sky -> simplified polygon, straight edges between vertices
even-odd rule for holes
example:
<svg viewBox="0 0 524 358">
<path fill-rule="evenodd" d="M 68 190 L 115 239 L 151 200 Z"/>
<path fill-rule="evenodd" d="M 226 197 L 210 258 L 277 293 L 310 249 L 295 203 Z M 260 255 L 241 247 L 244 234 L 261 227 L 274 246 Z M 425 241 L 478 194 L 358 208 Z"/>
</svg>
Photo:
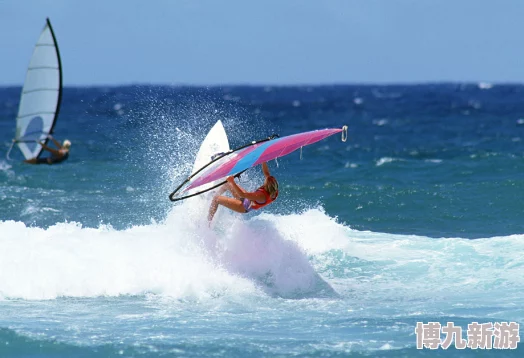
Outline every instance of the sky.
<svg viewBox="0 0 524 358">
<path fill-rule="evenodd" d="M 524 0 L 185 0 L 0 0 L 0 85 L 22 85 L 33 49 L 48 16 L 51 20 L 60 48 L 65 86 L 143 84 L 192 85 L 230 85 L 234 84 L 265 85 L 461 82 L 524 83 Z"/>
</svg>

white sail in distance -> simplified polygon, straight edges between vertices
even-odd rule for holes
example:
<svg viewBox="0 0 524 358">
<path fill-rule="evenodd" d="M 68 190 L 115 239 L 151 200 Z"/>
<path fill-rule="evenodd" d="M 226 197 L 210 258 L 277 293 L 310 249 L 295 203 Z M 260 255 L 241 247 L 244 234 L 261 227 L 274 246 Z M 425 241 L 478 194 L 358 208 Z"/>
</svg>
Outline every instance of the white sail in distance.
<svg viewBox="0 0 524 358">
<path fill-rule="evenodd" d="M 42 148 L 36 141 L 42 141 L 47 143 L 48 136 L 53 130 L 59 112 L 62 94 L 62 72 L 61 61 L 57 41 L 48 18 L 35 46 L 29 65 L 22 91 L 16 123 L 16 134 L 15 139 L 16 143 L 26 159 L 31 159 L 40 155 Z"/>
</svg>

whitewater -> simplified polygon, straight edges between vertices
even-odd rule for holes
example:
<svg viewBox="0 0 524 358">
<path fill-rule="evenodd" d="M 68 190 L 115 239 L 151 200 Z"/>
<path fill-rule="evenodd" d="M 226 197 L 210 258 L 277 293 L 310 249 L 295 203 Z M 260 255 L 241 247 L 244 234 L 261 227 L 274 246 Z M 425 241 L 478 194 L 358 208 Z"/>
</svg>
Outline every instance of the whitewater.
<svg viewBox="0 0 524 358">
<path fill-rule="evenodd" d="M 472 320 L 522 320 L 524 312 L 518 303 L 523 289 L 522 235 L 471 240 L 458 238 L 436 238 L 357 231 L 339 223 L 319 208 L 291 215 L 262 214 L 248 219 L 222 211 L 217 218 L 220 223 L 210 230 L 205 219 L 200 218 L 195 203 L 189 201 L 174 207 L 164 222 L 118 230 L 105 226 L 84 229 L 80 223 L 59 223 L 48 228 L 29 227 L 20 222 L 10 221 L 0 223 L 0 308 L 3 313 L 0 323 L 5 323 L 16 332 L 35 339 L 57 341 L 77 346 L 116 345 L 115 351 L 123 350 L 114 342 L 139 344 L 139 351 L 154 352 L 156 346 L 181 341 L 189 345 L 194 334 L 203 335 L 204 347 L 217 345 L 216 340 L 235 334 L 248 343 L 252 334 L 264 342 L 263 354 L 296 352 L 397 350 L 414 344 L 414 322 L 444 317 L 457 322 Z M 231 333 L 244 326 L 253 333 Z M 28 323 L 39 317 L 47 318 L 35 326 Z M 299 336 L 306 346 L 291 344 Z M 485 296 L 485 290 L 496 290 L 497 295 Z M 278 337 L 278 348 L 272 345 Z"/>
</svg>

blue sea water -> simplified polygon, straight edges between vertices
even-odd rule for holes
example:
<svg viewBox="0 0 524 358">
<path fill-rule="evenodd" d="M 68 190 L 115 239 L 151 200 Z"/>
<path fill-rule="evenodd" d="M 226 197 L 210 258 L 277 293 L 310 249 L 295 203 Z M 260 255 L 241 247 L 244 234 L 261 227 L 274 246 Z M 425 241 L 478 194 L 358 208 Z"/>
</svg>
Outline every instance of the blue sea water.
<svg viewBox="0 0 524 358">
<path fill-rule="evenodd" d="M 21 154 L 13 151 L 14 161 L 4 159 L 12 140 L 21 87 L 0 88 L 0 292 L 0 357 L 268 357 L 291 356 L 305 357 L 522 356 L 524 343 L 515 350 L 416 350 L 416 322 L 454 322 L 465 330 L 471 322 L 524 322 L 524 219 L 524 85 L 454 84 L 255 87 L 244 86 L 203 88 L 158 86 L 99 87 L 66 87 L 54 137 L 73 141 L 70 158 L 64 164 L 32 166 L 21 163 Z M 316 129 L 348 125 L 348 142 L 335 135 L 293 154 L 270 163 L 271 172 L 279 179 L 281 191 L 278 201 L 261 211 L 242 215 L 219 209 L 214 229 L 207 228 L 206 210 L 194 199 L 174 204 L 167 197 L 190 172 L 197 149 L 209 129 L 219 119 L 223 122 L 233 148 L 278 132 L 280 136 Z M 255 167 L 240 178 L 243 186 L 253 189 L 263 178 Z"/>
</svg>

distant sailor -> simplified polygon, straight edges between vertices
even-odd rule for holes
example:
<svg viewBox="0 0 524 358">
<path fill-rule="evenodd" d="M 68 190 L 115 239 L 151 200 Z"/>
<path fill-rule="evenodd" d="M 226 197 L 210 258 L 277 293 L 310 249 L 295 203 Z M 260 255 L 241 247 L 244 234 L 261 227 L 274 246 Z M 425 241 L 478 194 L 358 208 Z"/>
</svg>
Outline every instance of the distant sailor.
<svg viewBox="0 0 524 358">
<path fill-rule="evenodd" d="M 254 192 L 248 192 L 236 183 L 233 176 L 227 178 L 228 183 L 223 185 L 213 200 L 209 210 L 208 219 L 211 222 L 218 208 L 219 204 L 224 206 L 231 210 L 241 213 L 246 213 L 252 210 L 257 210 L 273 202 L 278 196 L 278 182 L 270 173 L 267 164 L 263 162 L 262 166 L 262 170 L 265 176 L 264 184 Z M 235 198 L 227 197 L 222 195 L 226 190 L 230 191 Z"/>
<path fill-rule="evenodd" d="M 49 137 L 53 142 L 58 149 L 51 148 L 42 142 L 38 142 L 43 148 L 51 153 L 51 155 L 46 157 L 37 157 L 23 161 L 26 163 L 31 164 L 55 164 L 60 163 L 68 159 L 69 155 L 69 151 L 72 143 L 68 140 L 64 140 L 62 144 L 58 141 L 54 139 L 50 134 Z"/>
</svg>

